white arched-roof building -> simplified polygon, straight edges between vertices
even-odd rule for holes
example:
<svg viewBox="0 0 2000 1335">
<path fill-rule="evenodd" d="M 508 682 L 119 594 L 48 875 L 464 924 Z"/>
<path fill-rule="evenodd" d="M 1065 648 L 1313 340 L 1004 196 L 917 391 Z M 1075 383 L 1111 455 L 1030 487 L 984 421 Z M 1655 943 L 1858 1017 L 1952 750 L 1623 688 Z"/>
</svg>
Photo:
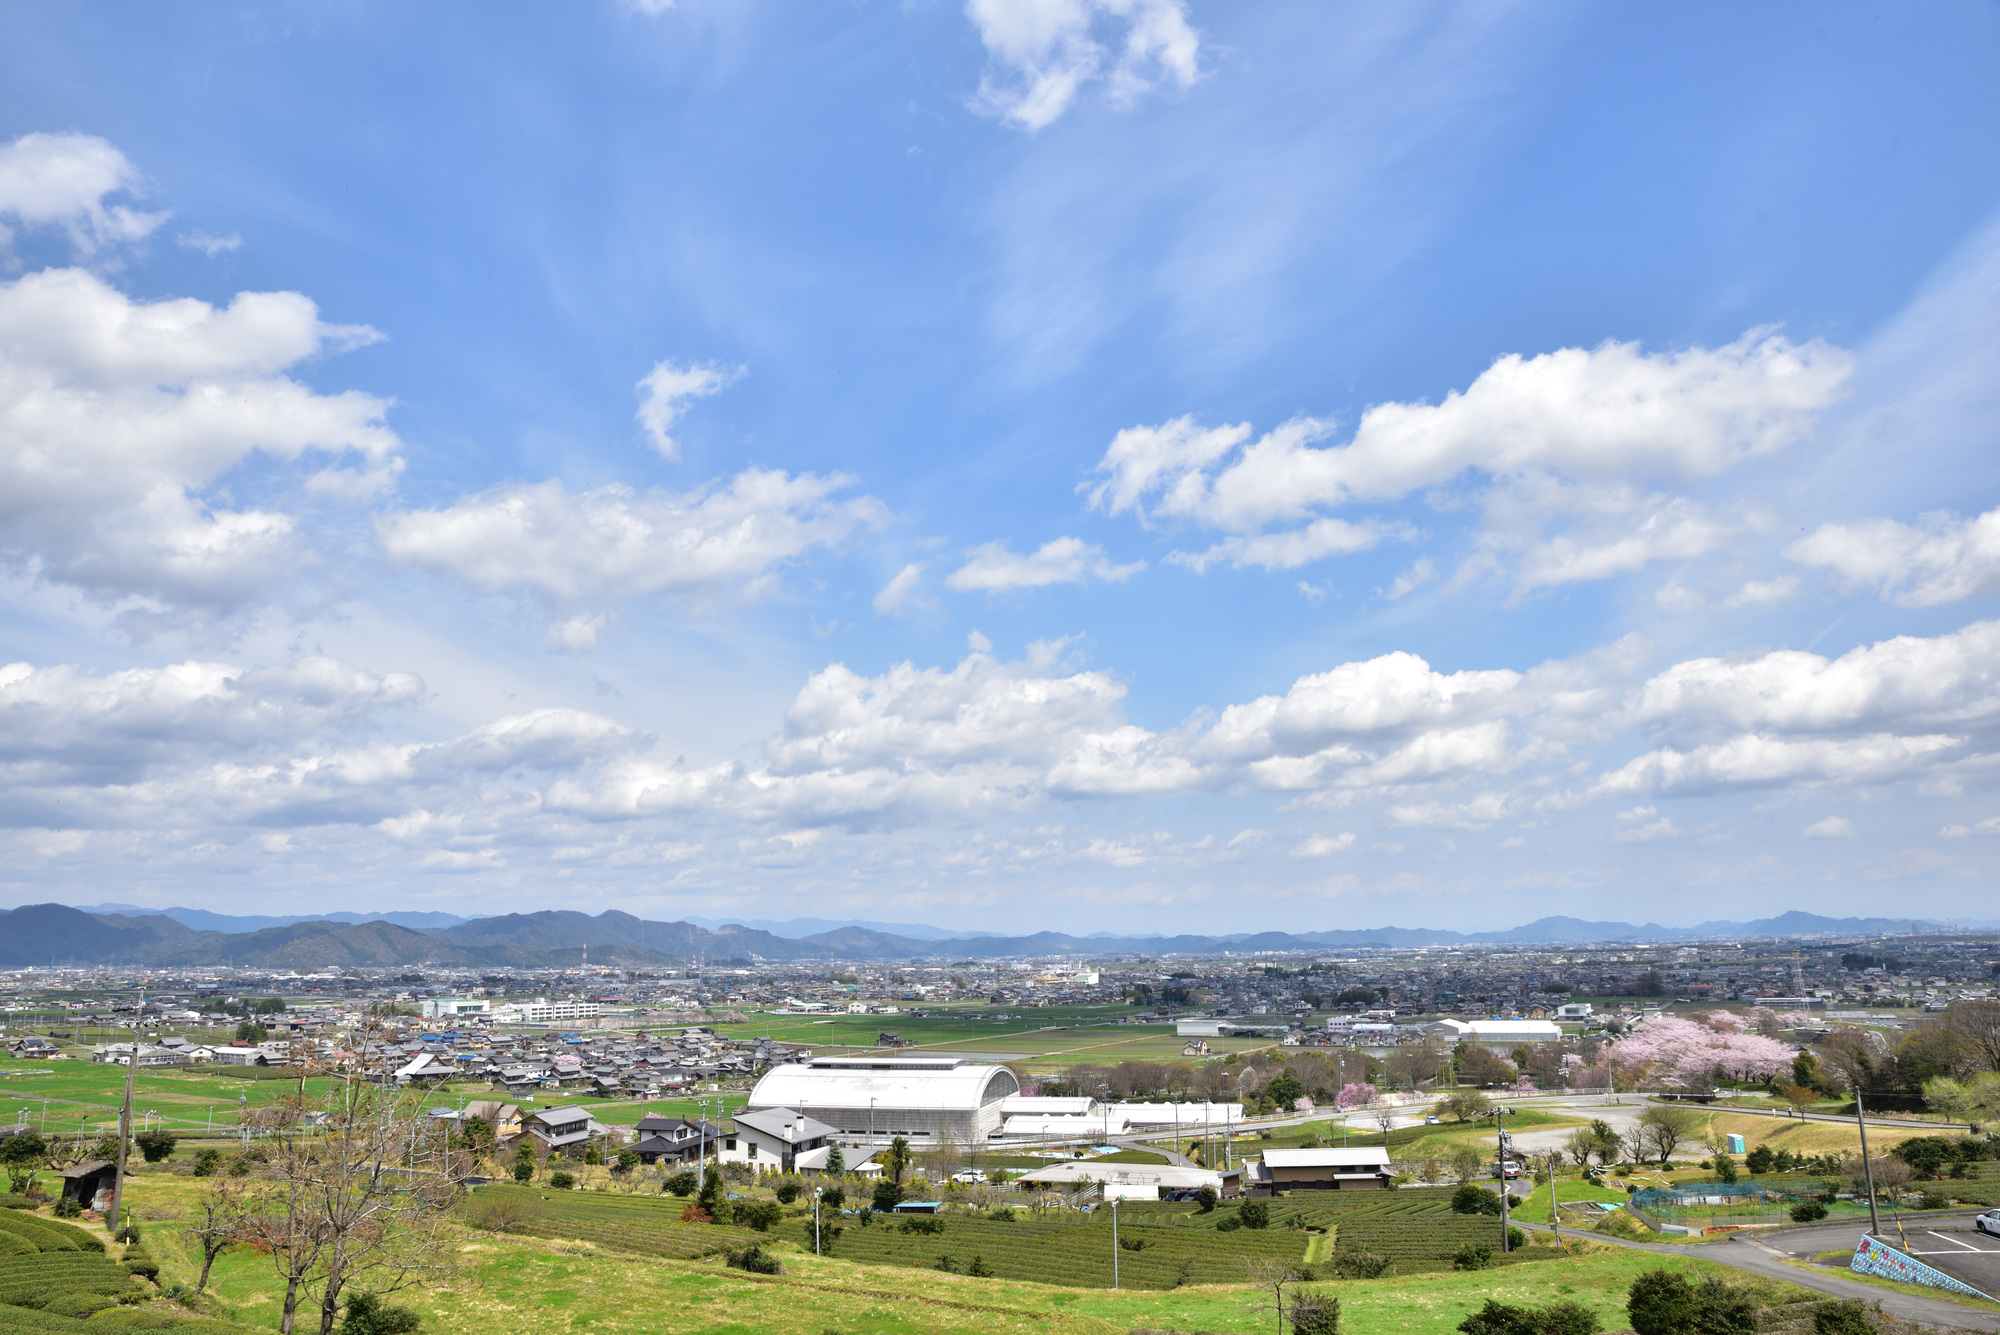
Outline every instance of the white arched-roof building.
<svg viewBox="0 0 2000 1335">
<path fill-rule="evenodd" d="M 960 1057 L 831 1057 L 774 1067 L 759 1080 L 746 1106 L 750 1109 L 785 1108 L 838 1128 L 844 1139 L 886 1141 L 896 1136 L 931 1142 L 947 1139 L 963 1144 L 983 1143 L 1002 1127 L 1002 1102 L 1021 1089 L 1014 1073 L 1002 1066 L 969 1063 Z"/>
</svg>

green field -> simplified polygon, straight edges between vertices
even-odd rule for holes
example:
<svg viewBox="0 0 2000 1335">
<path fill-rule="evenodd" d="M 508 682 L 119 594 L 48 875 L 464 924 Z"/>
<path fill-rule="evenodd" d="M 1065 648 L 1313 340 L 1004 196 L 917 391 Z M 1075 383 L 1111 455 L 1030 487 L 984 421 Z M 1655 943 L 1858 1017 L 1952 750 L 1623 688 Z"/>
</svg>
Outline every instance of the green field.
<svg viewBox="0 0 2000 1335">
<path fill-rule="evenodd" d="M 1115 1335 L 1145 1327 L 1255 1335 L 1274 1329 L 1271 1296 L 1228 1274 L 1223 1282 L 1138 1290 L 973 1278 L 905 1264 L 857 1264 L 839 1253 L 821 1259 L 775 1241 L 787 1274 L 766 1278 L 726 1269 L 715 1259 L 688 1261 L 649 1257 L 578 1237 L 466 1234 L 454 1244 L 453 1271 L 393 1299 L 422 1312 L 429 1335 L 505 1330 L 511 1335 L 784 1335 L 792 1332 L 893 1335 L 909 1332 L 1042 1332 L 1051 1335 Z M 1625 1327 L 1624 1293 L 1637 1274 L 1660 1266 L 1694 1276 L 1715 1272 L 1740 1283 L 1743 1277 L 1690 1256 L 1666 1259 L 1607 1248 L 1585 1255 L 1472 1273 L 1433 1273 L 1325 1285 L 1343 1303 L 1343 1329 L 1362 1335 L 1448 1335 L 1487 1298 L 1538 1304 L 1560 1295 L 1595 1308 L 1605 1329 Z M 236 1249 L 217 1264 L 215 1287 L 224 1305 L 214 1313 L 265 1331 L 277 1328 L 280 1291 L 271 1259 Z M 195 1184 L 168 1178 L 145 1178 L 134 1187 L 149 1244 L 168 1282 L 189 1280 L 193 1272 L 171 1217 L 183 1210 Z M 1815 1297 L 1790 1285 L 1754 1283 L 1764 1304 Z M 1154 1248 L 1120 1255 L 1135 1257 L 1142 1267 Z"/>
</svg>

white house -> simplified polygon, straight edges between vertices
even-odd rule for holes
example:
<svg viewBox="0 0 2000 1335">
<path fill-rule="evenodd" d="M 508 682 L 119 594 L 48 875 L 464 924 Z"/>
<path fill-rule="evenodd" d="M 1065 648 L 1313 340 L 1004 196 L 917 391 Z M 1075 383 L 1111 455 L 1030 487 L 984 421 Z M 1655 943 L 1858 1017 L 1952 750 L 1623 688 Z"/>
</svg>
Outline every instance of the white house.
<svg viewBox="0 0 2000 1335">
<path fill-rule="evenodd" d="M 1559 1006 L 1556 1013 L 1558 1019 L 1567 1020 L 1578 1020 L 1591 1018 L 1595 1012 L 1592 1003 L 1582 1002 L 1571 1002 Z"/>
<path fill-rule="evenodd" d="M 792 1110 L 774 1108 L 739 1112 L 735 1117 L 733 1131 L 725 1131 L 718 1157 L 723 1162 L 745 1163 L 758 1172 L 790 1172 L 805 1169 L 824 1170 L 828 1154 L 815 1152 L 830 1151 L 833 1140 L 840 1134 L 839 1129 Z M 812 1158 L 812 1162 L 800 1163 L 801 1158 Z"/>
<path fill-rule="evenodd" d="M 428 998 L 422 1004 L 422 1017 L 429 1020 L 457 1018 L 463 1016 L 490 1014 L 491 1008 L 486 998 Z"/>
</svg>

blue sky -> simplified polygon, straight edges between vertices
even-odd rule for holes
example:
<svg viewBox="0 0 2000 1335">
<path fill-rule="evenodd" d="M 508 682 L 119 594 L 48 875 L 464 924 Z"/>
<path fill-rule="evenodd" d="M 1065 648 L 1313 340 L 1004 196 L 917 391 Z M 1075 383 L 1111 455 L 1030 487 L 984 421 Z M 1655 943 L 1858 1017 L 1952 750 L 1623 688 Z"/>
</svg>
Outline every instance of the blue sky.
<svg viewBox="0 0 2000 1335">
<path fill-rule="evenodd" d="M 1392 923 L 1490 928 L 1550 913 L 1677 922 L 1787 910 L 1987 917 L 2000 840 L 2000 623 L 2000 209 L 1992 8 L 1224 5 L 1152 0 L 786 5 L 16 7 L 0 24 L 0 664 L 7 902 L 626 909 L 652 916 L 848 916 L 994 928 L 1250 930 Z"/>
</svg>

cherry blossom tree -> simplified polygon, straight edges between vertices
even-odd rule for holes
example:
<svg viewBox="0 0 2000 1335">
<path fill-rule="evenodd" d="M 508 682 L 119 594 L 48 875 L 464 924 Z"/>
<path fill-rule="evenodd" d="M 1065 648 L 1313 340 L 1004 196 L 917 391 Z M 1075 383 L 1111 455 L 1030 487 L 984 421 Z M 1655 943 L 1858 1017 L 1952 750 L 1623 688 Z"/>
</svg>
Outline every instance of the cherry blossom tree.
<svg viewBox="0 0 2000 1335">
<path fill-rule="evenodd" d="M 1788 1045 L 1760 1035 L 1741 1031 L 1742 1021 L 1731 1015 L 1732 1026 L 1664 1016 L 1651 1019 L 1610 1047 L 1611 1061 L 1623 1081 L 1677 1090 L 1697 1091 L 1712 1088 L 1718 1079 L 1765 1080 L 1789 1068 L 1796 1051 Z"/>
<path fill-rule="evenodd" d="M 1336 1106 L 1344 1111 L 1356 1108 L 1372 1106 L 1378 1098 L 1378 1091 L 1373 1085 L 1364 1083 L 1349 1083 L 1342 1088 L 1336 1097 Z"/>
</svg>

